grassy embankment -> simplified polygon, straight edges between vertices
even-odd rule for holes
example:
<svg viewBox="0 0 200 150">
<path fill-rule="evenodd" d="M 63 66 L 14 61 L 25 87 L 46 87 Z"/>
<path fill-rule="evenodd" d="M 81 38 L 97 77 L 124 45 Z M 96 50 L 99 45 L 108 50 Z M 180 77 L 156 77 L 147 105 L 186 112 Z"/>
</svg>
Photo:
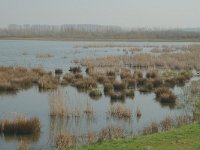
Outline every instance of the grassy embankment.
<svg viewBox="0 0 200 150">
<path fill-rule="evenodd" d="M 200 148 L 200 121 L 199 123 L 195 123 L 191 125 L 187 125 L 180 128 L 175 129 L 171 131 L 149 135 L 140 136 L 135 138 L 122 139 L 110 141 L 107 141 L 102 143 L 98 143 L 81 147 L 82 148 L 75 148 L 71 150 L 199 150 Z"/>
</svg>

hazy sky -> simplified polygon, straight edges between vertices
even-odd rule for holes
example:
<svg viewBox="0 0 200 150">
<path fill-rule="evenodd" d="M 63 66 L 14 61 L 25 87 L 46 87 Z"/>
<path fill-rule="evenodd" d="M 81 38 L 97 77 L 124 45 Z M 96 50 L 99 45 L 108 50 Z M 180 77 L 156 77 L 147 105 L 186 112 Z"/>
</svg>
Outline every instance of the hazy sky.
<svg viewBox="0 0 200 150">
<path fill-rule="evenodd" d="M 117 25 L 125 27 L 160 27 L 164 28 L 173 27 L 200 27 L 200 0 L 0 0 L 0 26 L 5 26 L 9 24 L 94 24 L 113 25 Z"/>
</svg>

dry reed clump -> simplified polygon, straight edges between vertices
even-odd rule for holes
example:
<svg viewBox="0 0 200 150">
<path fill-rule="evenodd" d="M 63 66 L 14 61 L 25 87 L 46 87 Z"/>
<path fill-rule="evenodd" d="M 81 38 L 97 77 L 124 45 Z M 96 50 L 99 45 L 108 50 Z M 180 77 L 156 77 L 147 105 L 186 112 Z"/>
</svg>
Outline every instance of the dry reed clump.
<svg viewBox="0 0 200 150">
<path fill-rule="evenodd" d="M 59 83 L 58 79 L 57 79 L 52 75 L 45 75 L 41 77 L 38 82 L 39 89 L 44 90 L 52 89 L 56 89 L 58 87 Z"/>
<path fill-rule="evenodd" d="M 127 72 L 122 72 L 120 75 L 120 76 L 122 80 L 132 78 L 132 77 L 131 73 L 126 71 Z"/>
<path fill-rule="evenodd" d="M 126 96 L 124 92 L 125 91 L 121 92 L 110 92 L 110 96 L 111 100 L 125 100 Z"/>
<path fill-rule="evenodd" d="M 89 131 L 87 134 L 87 141 L 89 144 L 94 143 L 97 141 L 97 134 L 94 132 Z"/>
<path fill-rule="evenodd" d="M 111 126 L 109 127 L 104 128 L 99 132 L 98 137 L 98 141 L 101 142 L 101 141 L 114 139 L 123 138 L 125 137 L 125 131 L 122 129 L 118 127 L 114 127 Z"/>
<path fill-rule="evenodd" d="M 148 71 L 146 74 L 146 78 L 152 78 L 153 79 L 157 77 L 158 75 L 156 71 Z"/>
<path fill-rule="evenodd" d="M 177 116 L 179 117 L 172 118 L 168 116 L 163 120 L 159 123 L 153 122 L 148 126 L 143 129 L 143 134 L 149 134 L 156 133 L 160 131 L 167 131 L 173 129 L 171 128 L 179 127 L 190 123 L 195 119 L 189 115 L 181 114 L 183 115 Z"/>
<path fill-rule="evenodd" d="M 152 81 L 153 87 L 156 88 L 161 87 L 163 84 L 163 80 L 161 78 L 157 78 L 153 80 Z"/>
<path fill-rule="evenodd" d="M 161 87 L 155 90 L 156 98 L 162 103 L 175 103 L 176 101 L 176 97 L 172 92 L 172 91 L 165 87 Z"/>
<path fill-rule="evenodd" d="M 137 81 L 137 87 L 140 87 L 145 85 L 150 81 L 148 79 L 144 78 L 138 78 Z"/>
<path fill-rule="evenodd" d="M 178 85 L 184 85 L 186 81 L 191 80 L 189 79 L 193 76 L 192 75 L 191 71 L 183 71 L 179 73 L 178 74 L 175 78 L 177 82 Z"/>
<path fill-rule="evenodd" d="M 63 77 L 62 82 L 61 80 L 61 85 L 67 85 L 73 82 L 74 78 L 74 75 L 72 74 L 66 73 Z"/>
<path fill-rule="evenodd" d="M 161 125 L 157 124 L 159 123 L 153 122 L 151 124 L 143 129 L 143 133 L 144 135 L 151 134 L 159 132 L 159 126 Z"/>
<path fill-rule="evenodd" d="M 35 134 L 39 132 L 40 132 L 40 128 L 41 128 L 39 119 L 35 117 L 36 118 L 32 118 L 28 119 L 24 117 L 19 117 L 19 116 L 14 119 L 15 120 L 11 120 L 5 119 L 0 121 L 0 133 L 3 134 L 8 135 L 6 134 L 12 135 L 10 134 L 18 135 Z"/>
<path fill-rule="evenodd" d="M 157 55 L 153 53 L 141 53 L 132 55 L 114 56 L 110 56 L 95 58 L 88 58 L 80 61 L 80 62 L 83 66 L 102 67 L 124 67 L 126 66 L 140 68 L 138 69 L 145 68 L 168 69 L 179 70 L 186 69 L 190 70 L 193 69 L 200 70 L 199 59 L 200 61 L 199 48 L 200 46 L 189 46 L 191 47 L 186 47 L 187 50 L 174 53 L 166 53 L 162 52 L 161 54 Z"/>
<path fill-rule="evenodd" d="M 132 88 L 131 90 L 126 90 L 124 91 L 126 96 L 127 97 L 134 98 L 135 94 L 135 92 Z"/>
<path fill-rule="evenodd" d="M 176 78 L 172 77 L 168 77 L 170 78 L 166 78 L 164 81 L 164 85 L 168 87 L 174 87 L 176 84 Z"/>
<path fill-rule="evenodd" d="M 178 127 L 189 124 L 193 121 L 194 118 L 195 120 L 195 116 L 191 117 L 190 115 L 184 114 L 175 118 L 176 119 L 176 123 Z"/>
<path fill-rule="evenodd" d="M 88 90 L 93 88 L 97 88 L 97 84 L 95 80 L 93 78 L 89 77 L 84 77 L 86 78 L 79 79 L 75 81 L 76 82 L 72 84 L 79 89 Z"/>
<path fill-rule="evenodd" d="M 132 114 L 131 116 L 131 110 L 125 106 L 121 104 L 115 104 L 117 105 L 112 105 L 110 106 L 110 110 L 108 112 L 111 116 L 116 117 L 122 119 L 122 118 L 127 119 L 131 118 Z"/>
<path fill-rule="evenodd" d="M 81 73 L 81 67 L 80 66 L 76 67 L 77 66 L 73 67 L 70 67 L 69 71 L 75 73 L 73 74 L 77 73 Z"/>
<path fill-rule="evenodd" d="M 193 116 L 194 120 L 195 120 L 199 121 L 200 119 L 200 99 L 199 97 L 196 101 L 195 106 L 195 108 L 193 112 Z"/>
<path fill-rule="evenodd" d="M 111 76 L 115 77 L 116 75 L 114 71 L 107 71 L 106 74 L 106 76 L 110 76 L 113 77 Z"/>
<path fill-rule="evenodd" d="M 29 88 L 35 84 L 37 84 L 38 85 L 40 89 L 49 89 L 56 88 L 59 83 L 57 79 L 52 75 L 52 73 L 47 72 L 40 68 L 28 69 L 21 67 L 1 67 L 0 72 L 0 91 L 3 92 L 16 92 L 21 89 L 25 89 Z"/>
<path fill-rule="evenodd" d="M 64 150 L 64 149 L 76 146 L 77 142 L 77 136 L 75 134 L 71 134 L 71 135 L 67 133 L 61 133 L 57 135 L 55 139 L 55 144 L 56 150 Z"/>
<path fill-rule="evenodd" d="M 187 91 L 188 89 L 191 94 L 200 96 L 200 80 L 196 80 L 198 81 L 192 81 L 189 87 L 188 86 L 189 90 L 188 88 Z"/>
<path fill-rule="evenodd" d="M 0 67 L 0 91 L 3 92 L 15 92 L 21 89 L 25 89 L 31 87 L 35 82 L 36 84 L 39 78 L 39 74 L 36 72 L 32 70 L 29 70 L 25 68 L 21 67 Z"/>
<path fill-rule="evenodd" d="M 104 94 L 106 94 L 106 95 L 110 93 L 113 89 L 113 85 L 111 83 L 107 83 L 105 84 L 104 85 Z"/>
<path fill-rule="evenodd" d="M 113 85 L 114 90 L 117 91 L 122 91 L 126 89 L 127 85 L 125 82 L 114 82 Z"/>
<path fill-rule="evenodd" d="M 143 93 L 147 93 L 152 91 L 154 87 L 153 88 L 153 84 L 152 81 L 147 80 L 147 82 L 143 85 L 139 87 L 139 91 Z"/>
<path fill-rule="evenodd" d="M 101 91 L 97 89 L 92 89 L 89 93 L 90 97 L 95 98 L 101 97 L 102 95 Z"/>
<path fill-rule="evenodd" d="M 173 128 L 174 127 L 173 123 L 174 123 L 173 119 L 171 117 L 167 117 L 162 121 L 160 123 L 162 132 L 163 131 L 167 131 Z"/>
<path fill-rule="evenodd" d="M 137 79 L 139 78 L 143 78 L 143 73 L 140 71 L 138 70 L 134 72 L 133 77 Z"/>
<path fill-rule="evenodd" d="M 95 74 L 95 79 L 101 84 L 103 84 L 109 81 L 107 77 L 102 74 L 97 74 L 96 76 Z"/>
<path fill-rule="evenodd" d="M 52 117 L 60 117 L 69 116 L 69 114 L 65 101 L 66 97 L 63 91 L 58 89 L 57 91 L 52 91 L 49 96 L 50 97 L 49 100 L 50 114 L 48 114 Z"/>
<path fill-rule="evenodd" d="M 8 82 L 8 81 L 0 79 L 1 80 L 0 83 L 0 91 L 3 92 L 16 92 L 18 89 L 19 88 L 15 86 Z"/>
<path fill-rule="evenodd" d="M 136 81 L 135 79 L 129 79 L 125 82 L 127 82 L 127 88 L 131 89 L 135 89 Z"/>
<path fill-rule="evenodd" d="M 40 68 L 33 68 L 31 71 L 39 76 L 43 76 L 44 75 L 49 74 L 51 73 L 47 72 L 43 69 L 39 67 Z"/>
<path fill-rule="evenodd" d="M 77 79 L 82 79 L 83 77 L 83 75 L 79 73 L 75 73 L 77 74 L 74 74 L 74 78 Z"/>
</svg>

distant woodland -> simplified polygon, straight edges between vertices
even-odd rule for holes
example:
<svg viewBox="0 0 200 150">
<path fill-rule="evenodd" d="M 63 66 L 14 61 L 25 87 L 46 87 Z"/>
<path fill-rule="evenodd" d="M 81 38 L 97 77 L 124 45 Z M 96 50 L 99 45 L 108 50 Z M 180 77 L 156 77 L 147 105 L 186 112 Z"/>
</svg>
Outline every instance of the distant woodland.
<svg viewBox="0 0 200 150">
<path fill-rule="evenodd" d="M 78 24 L 52 25 L 20 25 L 12 24 L 4 28 L 0 28 L 0 39 L 26 39 L 32 38 L 37 39 L 41 39 L 64 40 L 131 40 L 158 40 L 165 41 L 169 40 L 196 41 L 200 41 L 200 30 L 184 29 L 149 29 L 145 28 L 131 29 L 125 29 L 121 27 L 117 26 L 94 25 L 85 24 Z"/>
</svg>

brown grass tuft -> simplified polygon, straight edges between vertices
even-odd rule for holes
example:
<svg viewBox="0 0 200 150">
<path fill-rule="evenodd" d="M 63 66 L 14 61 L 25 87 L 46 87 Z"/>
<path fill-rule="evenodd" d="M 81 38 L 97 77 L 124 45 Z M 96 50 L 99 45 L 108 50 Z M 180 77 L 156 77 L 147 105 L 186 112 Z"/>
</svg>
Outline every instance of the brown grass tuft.
<svg viewBox="0 0 200 150">
<path fill-rule="evenodd" d="M 108 112 L 111 116 L 119 118 L 125 118 L 126 119 L 131 118 L 132 114 L 131 116 L 131 110 L 125 106 L 121 104 L 115 104 L 117 105 L 112 105 L 110 106 L 110 110 Z"/>
<path fill-rule="evenodd" d="M 0 133 L 7 134 L 23 135 L 26 134 L 32 134 L 40 132 L 40 123 L 39 119 L 35 117 L 36 118 L 32 118 L 28 119 L 24 117 L 19 117 L 18 115 L 15 120 L 11 120 L 5 119 L 0 122 Z"/>
</svg>

